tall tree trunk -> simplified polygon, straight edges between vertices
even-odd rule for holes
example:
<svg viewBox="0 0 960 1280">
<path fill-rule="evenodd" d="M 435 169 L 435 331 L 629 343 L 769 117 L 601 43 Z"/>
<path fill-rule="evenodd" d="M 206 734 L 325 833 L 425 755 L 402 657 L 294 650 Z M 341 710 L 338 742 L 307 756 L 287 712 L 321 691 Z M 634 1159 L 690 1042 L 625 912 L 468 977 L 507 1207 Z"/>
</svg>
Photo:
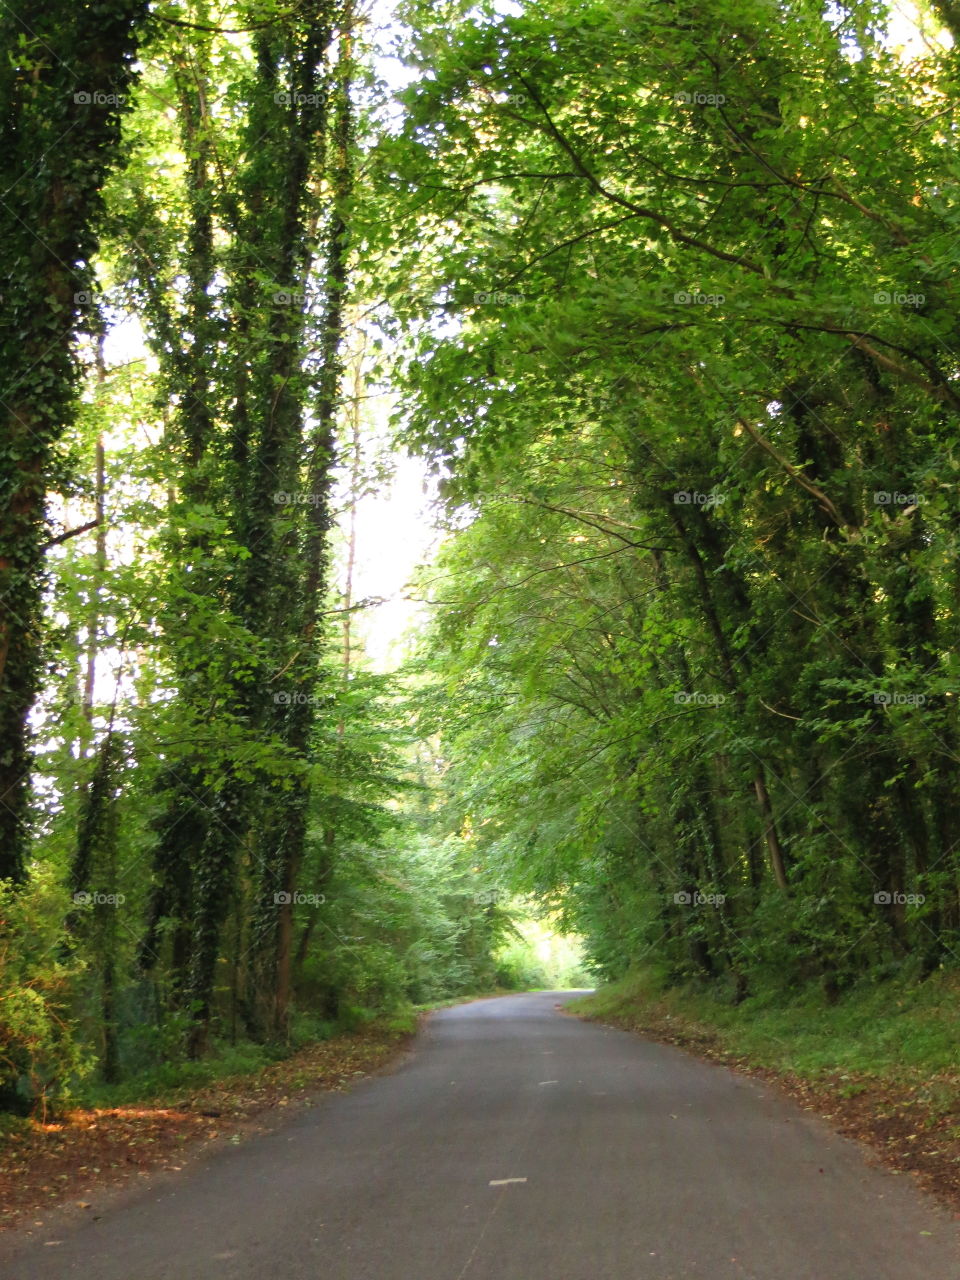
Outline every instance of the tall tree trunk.
<svg viewBox="0 0 960 1280">
<path fill-rule="evenodd" d="M 343 365 L 340 351 L 344 335 L 349 253 L 349 205 L 353 185 L 352 151 L 353 111 L 351 99 L 352 47 L 352 9 L 345 7 L 335 90 L 334 128 L 333 207 L 325 262 L 327 301 L 321 336 L 321 377 L 316 411 L 317 427 L 308 462 L 307 532 L 303 560 L 305 566 L 301 631 L 304 660 L 298 671 L 298 685 L 307 695 L 297 701 L 290 719 L 289 744 L 300 758 L 308 759 L 314 716 L 310 692 L 316 685 L 322 638 L 318 624 L 326 592 L 330 525 L 330 498 L 336 443 L 336 425 Z M 291 989 L 292 968 L 293 899 L 304 854 L 310 787 L 303 781 L 284 837 L 282 879 L 286 891 L 278 913 L 273 1023 L 273 1034 L 286 1035 Z"/>
<path fill-rule="evenodd" d="M 668 510 L 692 571 L 702 612 L 720 660 L 723 682 L 732 698 L 740 716 L 744 716 L 746 703 L 740 676 L 722 624 L 700 550 L 678 507 L 671 503 Z M 761 760 L 755 759 L 752 766 L 752 781 L 763 834 L 767 847 L 771 872 L 779 889 L 783 892 L 789 890 L 783 852 L 767 788 L 765 767 Z M 742 620 L 746 620 L 747 607 L 745 597 L 737 602 Z M 701 525 L 706 520 L 701 516 Z"/>
<path fill-rule="evenodd" d="M 0 185 L 17 198 L 0 203 L 0 238 L 11 270 L 3 290 L 7 335 L 0 358 L 0 433 L 4 440 L 4 462 L 0 474 L 0 877 L 22 882 L 26 869 L 30 752 L 27 718 L 37 693 L 41 653 L 41 601 L 48 479 L 55 448 L 73 417 L 78 378 L 72 346 L 79 315 L 89 304 L 90 274 L 74 265 L 90 262 L 96 248 L 101 186 L 119 154 L 120 110 L 133 80 L 133 61 L 147 13 L 146 0 L 120 0 L 108 7 L 53 0 L 40 7 L 15 0 L 0 11 L 0 44 L 7 53 L 0 71 Z"/>
</svg>

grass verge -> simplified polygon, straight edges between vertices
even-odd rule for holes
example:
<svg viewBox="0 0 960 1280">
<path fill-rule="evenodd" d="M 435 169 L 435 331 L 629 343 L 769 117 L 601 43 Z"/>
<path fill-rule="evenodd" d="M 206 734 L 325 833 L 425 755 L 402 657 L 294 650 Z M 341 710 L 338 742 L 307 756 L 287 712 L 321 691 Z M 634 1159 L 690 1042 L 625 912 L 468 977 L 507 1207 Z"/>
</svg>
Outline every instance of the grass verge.
<svg viewBox="0 0 960 1280">
<path fill-rule="evenodd" d="M 839 1132 L 871 1145 L 880 1160 L 894 1171 L 912 1177 L 952 1208 L 960 1210 L 960 974 L 940 972 L 920 985 L 893 980 L 857 986 L 832 1005 L 812 991 L 793 998 L 753 997 L 736 1006 L 721 1002 L 714 994 L 690 987 L 666 987 L 652 972 L 639 972 L 566 1006 L 572 1013 L 664 1041 L 779 1086 L 806 1108 L 824 1116 Z"/>
</svg>

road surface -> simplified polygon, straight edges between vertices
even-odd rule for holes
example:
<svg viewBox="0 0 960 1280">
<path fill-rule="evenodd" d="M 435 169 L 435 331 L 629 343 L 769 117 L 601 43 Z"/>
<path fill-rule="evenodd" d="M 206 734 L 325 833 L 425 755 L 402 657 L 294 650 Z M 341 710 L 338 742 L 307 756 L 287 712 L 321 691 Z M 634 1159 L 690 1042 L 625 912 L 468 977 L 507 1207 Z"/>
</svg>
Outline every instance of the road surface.
<svg viewBox="0 0 960 1280">
<path fill-rule="evenodd" d="M 9 1280 L 314 1280 L 681 1280 L 960 1280 L 960 1251 L 951 1217 L 918 1194 L 911 1181 L 867 1166 L 862 1151 L 758 1083 L 630 1034 L 579 1021 L 558 1011 L 566 995 L 535 993 L 472 1003 L 435 1013 L 409 1059 L 391 1073 L 366 1080 L 347 1094 L 329 1095 L 272 1131 L 216 1153 L 102 1211 L 102 1217 L 23 1241 L 9 1236 L 0 1250 L 0 1274 Z"/>
</svg>

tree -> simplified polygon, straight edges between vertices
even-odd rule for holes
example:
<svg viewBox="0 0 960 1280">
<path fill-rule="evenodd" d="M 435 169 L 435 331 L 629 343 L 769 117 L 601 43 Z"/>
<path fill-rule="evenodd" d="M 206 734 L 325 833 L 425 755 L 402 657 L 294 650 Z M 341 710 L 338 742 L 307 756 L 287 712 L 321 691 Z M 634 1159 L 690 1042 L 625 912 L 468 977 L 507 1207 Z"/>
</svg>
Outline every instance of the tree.
<svg viewBox="0 0 960 1280">
<path fill-rule="evenodd" d="M 37 693 L 41 655 L 41 598 L 44 552 L 50 539 L 46 510 L 47 491 L 59 483 L 57 447 L 75 410 L 79 374 L 73 352 L 76 329 L 90 324 L 98 303 L 91 264 L 96 247 L 101 185 L 120 157 L 120 122 L 134 79 L 134 57 L 146 23 L 146 0 L 126 0 L 113 4 L 49 4 L 40 14 L 20 3 L 7 6 L 0 18 L 0 41 L 10 53 L 0 77 L 0 143 L 4 196 L 0 205 L 0 223 L 9 269 L 4 301 L 6 332 L 3 351 L 4 460 L 0 480 L 0 839 L 0 877 L 21 882 L 26 872 L 30 756 L 27 718 Z"/>
<path fill-rule="evenodd" d="M 437 462 L 460 530 L 457 580 L 476 579 L 462 607 L 439 597 L 438 664 L 459 674 L 458 649 L 509 680 L 508 731 L 481 698 L 466 738 L 455 721 L 448 742 L 468 780 L 479 757 L 494 771 L 470 824 L 510 837 L 515 875 L 559 890 L 583 879 L 587 913 L 622 967 L 642 936 L 677 963 L 677 943 L 704 974 L 788 982 L 797 970 L 834 986 L 882 959 L 944 956 L 957 910 L 957 852 L 942 826 L 956 746 L 949 635 L 955 604 L 939 556 L 955 545 L 956 341 L 947 258 L 954 162 L 948 98 L 953 55 L 935 51 L 911 73 L 857 8 L 840 25 L 801 5 L 784 27 L 766 4 L 685 12 L 642 3 L 617 6 L 532 6 L 505 20 L 473 12 L 452 24 L 420 9 L 413 58 L 430 71 L 407 93 L 407 126 L 380 151 L 384 177 L 409 195 L 409 219 L 421 228 L 414 261 L 397 263 L 396 288 L 416 297 L 425 259 L 437 282 L 415 310 L 405 382 L 414 404 L 406 436 Z M 586 757 L 610 762 L 604 786 L 593 775 L 588 789 L 624 821 L 620 796 L 632 797 L 631 861 L 586 798 L 554 864 L 541 853 L 541 823 L 558 839 L 539 799 L 518 819 L 512 754 L 526 760 L 534 724 L 548 724 L 534 751 L 534 796 L 551 796 L 575 770 L 583 715 L 591 728 Z M 672 896 L 702 893 L 717 910 L 671 914 Z M 597 634 L 605 647 L 586 664 L 570 638 Z M 608 559 L 619 569 L 601 591 L 593 582 Z M 560 614 L 551 582 L 565 583 Z M 641 899 L 600 891 L 612 883 Z M 897 151 L 896 181 L 883 159 Z"/>
</svg>

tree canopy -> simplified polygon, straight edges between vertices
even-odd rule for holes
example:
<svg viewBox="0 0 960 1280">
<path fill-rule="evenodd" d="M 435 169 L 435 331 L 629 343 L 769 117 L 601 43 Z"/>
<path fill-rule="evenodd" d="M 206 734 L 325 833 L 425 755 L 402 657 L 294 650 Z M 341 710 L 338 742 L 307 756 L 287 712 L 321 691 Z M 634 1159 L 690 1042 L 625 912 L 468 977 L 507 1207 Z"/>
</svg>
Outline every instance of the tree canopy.
<svg viewBox="0 0 960 1280">
<path fill-rule="evenodd" d="M 227 1038 L 278 1044 L 403 1000 L 425 1002 L 522 978 L 502 957 L 524 902 L 582 940 L 593 973 L 614 978 L 643 961 L 738 1000 L 756 990 L 841 989 L 900 969 L 920 981 L 959 957 L 957 623 L 960 612 L 957 407 L 957 11 L 922 5 L 912 26 L 881 5 L 659 0 L 407 3 L 387 13 L 350 0 L 178 2 L 9 5 L 0 17 L 6 283 L 0 543 L 0 1086 L 8 1108 L 56 1095 L 96 1065 L 109 1082 L 139 1069 L 157 1046 L 198 1058 Z M 413 587 L 424 608 L 402 665 L 389 671 L 363 653 L 378 613 L 355 589 L 356 539 L 404 536 L 356 513 L 390 486 L 384 439 L 424 460 L 443 538 Z"/>
</svg>

